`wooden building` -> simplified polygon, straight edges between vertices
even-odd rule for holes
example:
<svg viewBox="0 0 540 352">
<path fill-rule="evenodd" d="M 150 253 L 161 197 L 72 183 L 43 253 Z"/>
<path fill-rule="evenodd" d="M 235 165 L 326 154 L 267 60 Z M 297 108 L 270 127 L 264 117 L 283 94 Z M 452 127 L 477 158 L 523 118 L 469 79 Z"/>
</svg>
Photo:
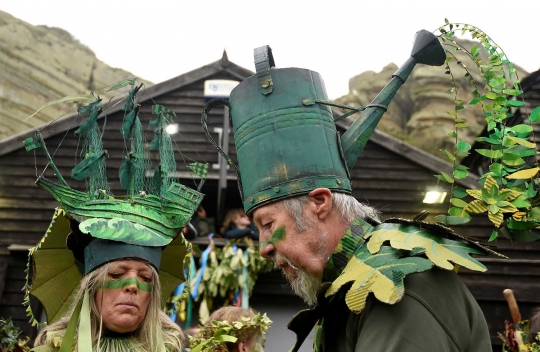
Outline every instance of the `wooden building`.
<svg viewBox="0 0 540 352">
<path fill-rule="evenodd" d="M 41 150 L 27 153 L 22 146 L 22 141 L 32 135 L 34 130 L 0 141 L 0 317 L 12 316 L 16 324 L 32 337 L 36 335 L 28 324 L 24 308 L 20 305 L 23 299 L 24 271 L 28 247 L 35 244 L 42 236 L 57 204 L 50 194 L 35 185 L 36 176 L 47 166 Z M 402 217 L 409 218 L 426 209 L 433 215 L 445 213 L 448 205 L 426 205 L 422 201 L 427 188 L 438 185 L 434 174 L 443 171 L 450 173 L 452 168 L 450 164 L 379 131 L 375 131 L 362 156 L 351 172 L 355 198 L 381 210 L 385 217 Z M 141 119 L 146 128 L 151 117 L 151 105 L 156 103 L 164 105 L 176 112 L 180 131 L 172 137 L 183 154 L 177 156 L 178 175 L 187 186 L 193 185 L 192 176 L 182 159 L 203 161 L 218 165 L 218 154 L 201 130 L 200 117 L 204 105 L 203 86 L 205 80 L 216 79 L 243 80 L 254 73 L 228 61 L 225 53 L 220 60 L 172 79 L 145 89 L 139 95 Z M 500 344 L 495 333 L 503 330 L 503 322 L 510 316 L 502 295 L 503 288 L 512 287 L 520 303 L 527 309 L 540 303 L 540 263 L 539 259 L 540 247 L 536 244 L 513 244 L 501 239 L 497 244 L 501 252 L 513 259 L 508 261 L 495 258 L 480 259 L 489 267 L 488 273 L 480 274 L 463 271 L 462 278 L 481 305 L 488 320 L 494 345 Z M 40 129 L 61 173 L 67 178 L 75 164 L 78 142 L 73 132 L 80 122 L 75 114 Z M 272 319 L 274 314 L 290 318 L 301 304 L 277 273 L 271 273 L 258 280 L 252 300 L 255 307 L 268 312 Z M 107 174 L 113 193 L 122 194 L 119 183 L 118 170 L 123 158 L 124 147 L 119 130 L 123 119 L 122 107 L 114 101 L 108 105 L 107 116 L 99 119 L 100 126 L 105 126 L 104 147 L 108 151 Z M 203 204 L 211 217 L 217 206 L 218 169 L 211 167 L 203 191 L 206 195 Z M 469 224 L 459 227 L 458 232 L 487 240 L 492 230 L 490 221 L 483 218 L 477 218 Z M 280 343 L 288 342 L 286 348 L 292 346 L 292 333 L 285 333 L 285 324 L 275 324 L 268 339 L 267 351 L 281 351 Z M 228 176 L 227 207 L 232 208 L 242 207 L 234 175 L 230 169 Z M 223 110 L 215 109 L 209 116 L 209 129 L 217 141 L 223 125 Z M 474 176 L 458 182 L 465 187 L 475 187 Z M 338 122 L 338 127 L 343 133 L 352 122 L 346 119 Z M 230 156 L 236 160 L 232 132 L 230 138 Z M 84 183 L 68 180 L 72 187 L 84 187 Z M 46 168 L 45 175 L 52 179 L 52 168 Z M 147 130 L 147 139 L 151 138 L 152 131 Z M 311 350 L 306 345 L 302 351 Z"/>
</svg>

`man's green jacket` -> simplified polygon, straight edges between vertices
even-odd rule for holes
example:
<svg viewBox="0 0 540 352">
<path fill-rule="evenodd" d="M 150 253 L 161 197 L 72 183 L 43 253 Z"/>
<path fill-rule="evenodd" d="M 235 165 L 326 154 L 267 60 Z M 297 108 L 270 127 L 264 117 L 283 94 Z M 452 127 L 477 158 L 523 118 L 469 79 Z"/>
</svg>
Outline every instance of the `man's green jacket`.
<svg viewBox="0 0 540 352">
<path fill-rule="evenodd" d="M 325 283 L 320 291 L 318 303 L 315 308 L 298 313 L 288 326 L 297 333 L 299 340 L 293 351 L 297 349 L 316 320 L 314 351 L 323 352 L 492 352 L 490 337 L 483 313 L 472 295 L 453 270 L 443 270 L 433 265 L 427 257 L 444 256 L 443 247 L 451 248 L 463 256 L 463 246 L 446 239 L 433 238 L 417 227 L 392 224 L 383 224 L 384 231 L 380 231 L 361 220 L 355 220 L 330 258 L 323 276 Z M 358 301 L 358 296 L 346 297 L 349 291 L 359 292 L 368 285 L 369 276 L 362 274 L 358 266 L 352 266 L 355 257 L 358 262 L 370 264 L 373 271 L 386 274 L 381 280 L 393 281 L 399 291 L 400 279 L 404 286 L 401 299 L 394 303 L 384 303 L 377 299 L 373 293 L 366 294 L 361 312 L 352 312 Z M 381 235 L 390 228 L 413 234 L 404 236 L 404 241 L 411 241 L 414 236 L 426 236 L 432 239 L 430 256 L 425 256 L 428 251 L 416 248 L 410 251 L 398 250 L 384 246 L 375 255 L 366 250 L 369 240 L 367 234 Z M 395 260 L 387 260 L 384 253 L 396 253 Z M 337 282 L 343 282 L 352 278 L 356 280 L 335 286 Z M 378 256 L 386 261 L 377 264 Z M 472 253 L 478 253 L 473 249 L 465 249 Z M 412 266 L 417 266 L 417 270 L 408 270 Z M 474 259 L 465 255 L 466 260 Z M 328 291 L 336 291 L 329 295 Z"/>
</svg>

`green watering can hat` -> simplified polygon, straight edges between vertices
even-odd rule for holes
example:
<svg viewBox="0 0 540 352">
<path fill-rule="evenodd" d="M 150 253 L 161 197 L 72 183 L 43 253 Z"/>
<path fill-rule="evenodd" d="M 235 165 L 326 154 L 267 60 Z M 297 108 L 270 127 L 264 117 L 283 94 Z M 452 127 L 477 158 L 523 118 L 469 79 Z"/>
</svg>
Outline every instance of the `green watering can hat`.
<svg viewBox="0 0 540 352">
<path fill-rule="evenodd" d="M 335 192 L 352 193 L 350 171 L 365 147 L 369 138 L 398 89 L 406 80 L 416 64 L 442 65 L 446 57 L 443 47 L 432 33 L 424 30 L 417 32 L 411 57 L 393 76 L 391 81 L 368 106 L 357 108 L 345 107 L 329 102 L 321 75 L 314 71 L 298 68 L 276 68 L 270 47 L 266 46 L 255 49 L 256 74 L 244 80 L 231 92 L 229 100 L 215 99 L 208 102 L 202 114 L 203 128 L 211 142 L 236 170 L 245 212 L 249 214 L 259 206 L 284 198 L 308 193 L 317 188 L 327 188 Z M 229 105 L 238 162 L 238 167 L 223 152 L 209 134 L 206 124 L 208 111 L 219 105 Z M 343 118 L 361 110 L 360 116 L 342 137 L 337 130 L 330 106 L 343 107 L 352 110 L 337 119 Z"/>
</svg>

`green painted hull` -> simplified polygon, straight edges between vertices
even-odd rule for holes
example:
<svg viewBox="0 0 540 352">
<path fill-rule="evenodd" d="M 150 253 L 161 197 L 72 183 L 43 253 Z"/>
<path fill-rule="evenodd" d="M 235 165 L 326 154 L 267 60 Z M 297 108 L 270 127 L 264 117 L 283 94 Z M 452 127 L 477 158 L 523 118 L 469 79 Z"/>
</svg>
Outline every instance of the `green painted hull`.
<svg viewBox="0 0 540 352">
<path fill-rule="evenodd" d="M 204 195 L 177 183 L 173 183 L 167 192 L 163 197 L 152 195 L 132 197 L 110 197 L 106 199 L 91 199 L 86 192 L 81 192 L 49 180 L 41 176 L 36 182 L 40 186 L 49 191 L 67 212 L 76 220 L 80 222 L 93 218 L 100 218 L 109 219 L 119 217 L 135 223 L 142 224 L 146 226 L 169 236 L 174 237 L 185 227 L 200 204 Z"/>
</svg>

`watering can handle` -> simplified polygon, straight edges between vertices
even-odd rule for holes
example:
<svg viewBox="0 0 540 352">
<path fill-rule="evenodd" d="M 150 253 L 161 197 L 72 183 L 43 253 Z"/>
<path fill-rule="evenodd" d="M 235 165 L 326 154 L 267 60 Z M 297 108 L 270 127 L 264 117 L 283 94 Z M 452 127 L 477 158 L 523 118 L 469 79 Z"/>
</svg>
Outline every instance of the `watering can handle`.
<svg viewBox="0 0 540 352">
<path fill-rule="evenodd" d="M 258 76 L 258 83 L 259 89 L 262 94 L 266 95 L 270 94 L 273 90 L 274 83 L 271 74 L 270 68 L 275 67 L 274 59 L 272 53 L 272 49 L 267 45 L 254 49 L 254 58 L 257 76 Z"/>
<path fill-rule="evenodd" d="M 224 105 L 230 107 L 229 101 L 226 99 L 221 99 L 217 98 L 211 100 L 206 103 L 202 113 L 201 120 L 202 126 L 205 133 L 207 137 L 211 143 L 225 159 L 228 163 L 234 167 L 238 182 L 240 194 L 243 202 L 243 194 L 241 184 L 240 172 L 237 166 L 227 154 L 222 150 L 218 144 L 213 138 L 210 133 L 208 129 L 207 122 L 208 113 L 214 108 L 218 106 Z M 231 113 L 229 108 L 229 123 L 232 127 L 231 118 Z M 225 130 L 223 133 L 227 133 Z"/>
</svg>

